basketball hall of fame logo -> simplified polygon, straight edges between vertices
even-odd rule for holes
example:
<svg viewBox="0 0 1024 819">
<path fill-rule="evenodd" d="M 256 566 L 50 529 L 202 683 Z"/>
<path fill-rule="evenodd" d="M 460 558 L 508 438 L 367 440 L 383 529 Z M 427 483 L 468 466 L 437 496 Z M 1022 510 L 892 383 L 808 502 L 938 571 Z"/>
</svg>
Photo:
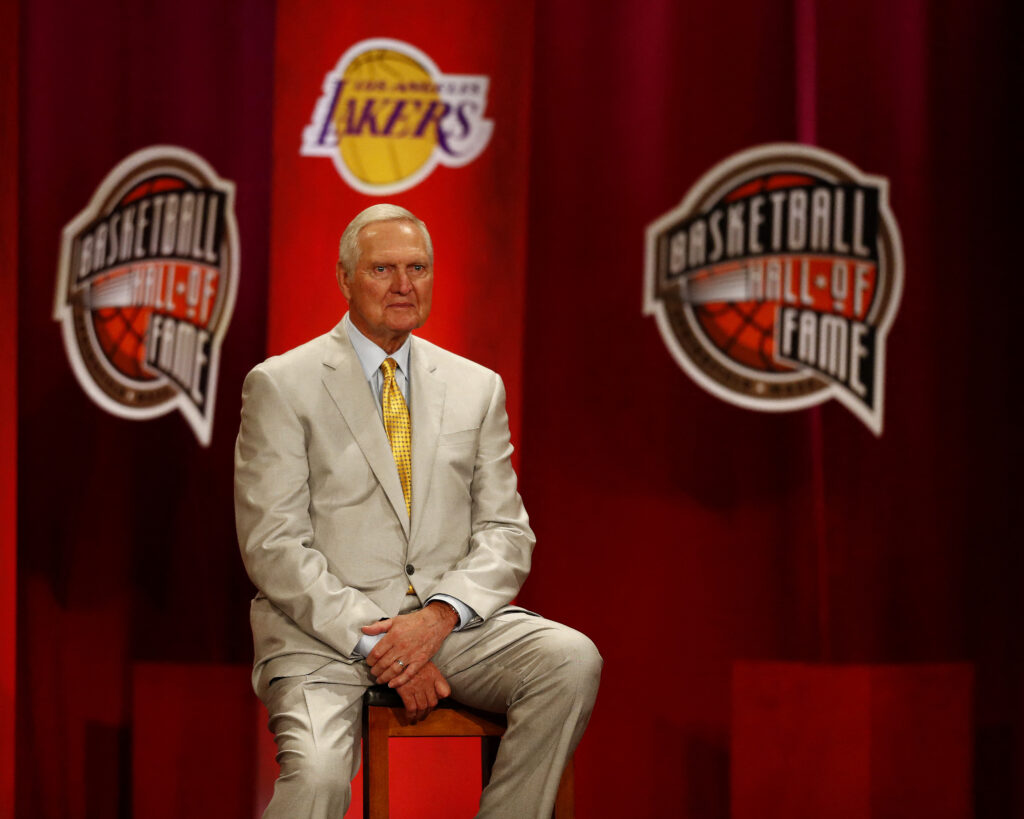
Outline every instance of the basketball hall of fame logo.
<svg viewBox="0 0 1024 819">
<path fill-rule="evenodd" d="M 866 175 L 841 157 L 821 149 L 799 144 L 768 144 L 737 153 L 711 169 L 694 185 L 677 208 L 661 217 L 647 228 L 644 313 L 654 315 L 665 343 L 682 368 L 707 391 L 733 404 L 761 411 L 786 411 L 809 407 L 835 397 L 878 435 L 882 433 L 885 341 L 901 298 L 903 269 L 900 234 L 888 204 L 888 182 L 883 178 Z"/>
<path fill-rule="evenodd" d="M 494 122 L 484 118 L 489 84 L 487 76 L 442 74 L 432 60 L 421 50 L 398 40 L 379 38 L 361 41 L 347 50 L 334 69 L 326 75 L 309 124 L 303 131 L 301 155 L 330 157 L 344 180 L 354 189 L 369 196 L 389 194 L 407 190 L 422 182 L 439 164 L 451 167 L 463 166 L 476 159 L 489 142 Z"/>
<path fill-rule="evenodd" d="M 210 443 L 220 347 L 232 315 L 238 281 L 239 250 L 234 208 L 234 184 L 220 178 L 202 158 L 178 146 L 153 146 L 128 156 L 102 181 L 87 207 L 63 229 L 53 318 L 61 323 L 66 351 L 76 377 L 89 397 L 106 411 L 123 418 L 145 420 L 179 409 L 204 447 Z"/>
</svg>

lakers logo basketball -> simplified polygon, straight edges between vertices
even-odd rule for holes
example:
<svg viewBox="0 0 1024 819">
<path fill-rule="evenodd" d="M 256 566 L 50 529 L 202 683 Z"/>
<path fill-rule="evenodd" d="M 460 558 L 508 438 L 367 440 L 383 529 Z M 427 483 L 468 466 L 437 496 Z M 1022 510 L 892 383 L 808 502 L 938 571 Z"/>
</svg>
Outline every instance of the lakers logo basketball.
<svg viewBox="0 0 1024 819">
<path fill-rule="evenodd" d="M 343 179 L 356 190 L 368 195 L 390 194 L 406 190 L 420 183 L 440 164 L 454 168 L 472 162 L 488 144 L 494 124 L 485 117 L 489 80 L 486 76 L 442 74 L 426 54 L 405 42 L 389 39 L 371 39 L 352 46 L 326 77 L 311 119 L 303 134 L 301 155 L 330 157 Z"/>
<path fill-rule="evenodd" d="M 654 316 L 664 341 L 681 367 L 700 385 L 723 400 L 754 410 L 781 411 L 800 409 L 836 398 L 880 436 L 883 424 L 885 340 L 901 301 L 903 265 L 899 231 L 889 208 L 887 180 L 864 174 L 836 154 L 800 144 L 773 144 L 750 149 L 721 162 L 696 183 L 677 208 L 648 226 L 646 241 L 645 313 Z"/>
<path fill-rule="evenodd" d="M 177 146 L 157 146 L 134 153 L 119 164 L 100 185 L 88 206 L 63 230 L 53 318 L 61 323 L 68 358 L 83 389 L 100 407 L 119 417 L 141 420 L 180 410 L 204 446 L 210 442 L 220 347 L 232 314 L 237 286 L 239 257 L 233 183 L 220 179 L 202 158 Z"/>
</svg>

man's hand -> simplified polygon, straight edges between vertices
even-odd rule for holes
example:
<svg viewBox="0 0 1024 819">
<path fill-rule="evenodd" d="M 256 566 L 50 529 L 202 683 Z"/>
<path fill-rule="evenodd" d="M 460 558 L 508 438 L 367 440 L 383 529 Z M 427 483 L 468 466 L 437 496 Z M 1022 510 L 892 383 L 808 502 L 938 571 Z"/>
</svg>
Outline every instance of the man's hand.
<svg viewBox="0 0 1024 819">
<path fill-rule="evenodd" d="M 450 686 L 433 663 L 428 661 L 413 678 L 410 682 L 395 688 L 397 692 L 401 697 L 409 720 L 414 723 L 425 718 L 436 706 L 439 700 L 449 696 L 451 692 Z"/>
<path fill-rule="evenodd" d="M 457 623 L 457 615 L 451 607 L 441 602 L 434 602 L 416 612 L 377 622 L 361 629 L 367 635 L 385 634 L 365 659 L 378 683 L 385 683 L 394 688 L 406 685 L 426 666 Z"/>
</svg>

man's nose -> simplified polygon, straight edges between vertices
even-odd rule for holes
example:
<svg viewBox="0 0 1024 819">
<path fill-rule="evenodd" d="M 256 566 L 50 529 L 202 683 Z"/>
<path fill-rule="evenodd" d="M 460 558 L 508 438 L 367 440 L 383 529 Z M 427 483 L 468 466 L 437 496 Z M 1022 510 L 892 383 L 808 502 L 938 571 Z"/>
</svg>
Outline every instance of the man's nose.
<svg viewBox="0 0 1024 819">
<path fill-rule="evenodd" d="M 412 287 L 411 280 L 404 267 L 398 266 L 392 280 L 392 290 L 401 294 L 405 294 L 411 291 Z"/>
</svg>

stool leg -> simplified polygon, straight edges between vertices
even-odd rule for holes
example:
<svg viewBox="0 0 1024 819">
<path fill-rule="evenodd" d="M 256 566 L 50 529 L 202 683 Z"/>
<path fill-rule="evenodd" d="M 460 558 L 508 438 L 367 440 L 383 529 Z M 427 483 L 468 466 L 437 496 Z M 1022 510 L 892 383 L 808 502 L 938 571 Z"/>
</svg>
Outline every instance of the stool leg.
<svg viewBox="0 0 1024 819">
<path fill-rule="evenodd" d="M 574 760 L 570 758 L 564 770 L 560 781 L 553 813 L 553 819 L 574 819 Z"/>
<path fill-rule="evenodd" d="M 496 736 L 483 736 L 481 739 L 481 770 L 482 786 L 486 787 L 489 782 L 498 751 L 500 741 L 500 737 Z"/>
<path fill-rule="evenodd" d="M 363 819 L 389 819 L 389 768 L 388 745 L 388 708 L 364 706 L 363 717 Z"/>
</svg>

